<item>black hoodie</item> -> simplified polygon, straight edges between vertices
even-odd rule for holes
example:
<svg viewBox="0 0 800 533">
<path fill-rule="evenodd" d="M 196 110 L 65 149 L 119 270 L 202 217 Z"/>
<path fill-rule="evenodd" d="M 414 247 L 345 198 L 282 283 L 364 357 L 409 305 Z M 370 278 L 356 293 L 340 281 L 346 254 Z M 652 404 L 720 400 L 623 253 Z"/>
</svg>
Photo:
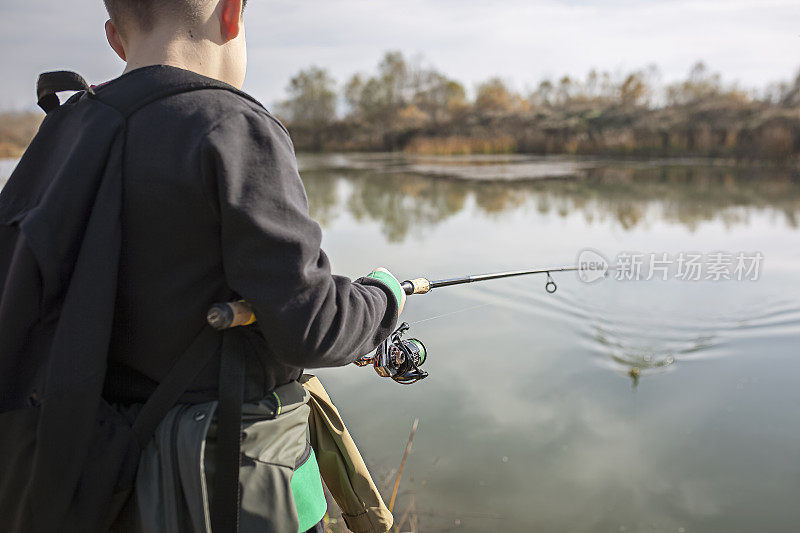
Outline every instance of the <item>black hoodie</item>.
<svg viewBox="0 0 800 533">
<path fill-rule="evenodd" d="M 242 297 L 253 305 L 258 322 L 241 330 L 250 340 L 245 397 L 256 400 L 275 387 L 299 378 L 303 368 L 342 366 L 371 351 L 393 331 L 399 310 L 389 287 L 376 280 L 366 277 L 355 281 L 331 274 L 329 260 L 320 248 L 321 228 L 309 217 L 307 201 L 288 132 L 264 107 L 242 93 L 209 89 L 173 95 L 144 106 L 128 119 L 123 159 L 122 245 L 106 394 L 109 399 L 119 401 L 143 401 L 202 327 L 210 304 Z M 202 76 L 169 66 L 152 66 L 132 71 L 96 89 L 99 99 L 121 97 L 126 92 L 152 88 L 152 92 Z M 213 398 L 217 387 L 219 363 L 217 356 L 198 378 L 185 399 Z"/>
</svg>

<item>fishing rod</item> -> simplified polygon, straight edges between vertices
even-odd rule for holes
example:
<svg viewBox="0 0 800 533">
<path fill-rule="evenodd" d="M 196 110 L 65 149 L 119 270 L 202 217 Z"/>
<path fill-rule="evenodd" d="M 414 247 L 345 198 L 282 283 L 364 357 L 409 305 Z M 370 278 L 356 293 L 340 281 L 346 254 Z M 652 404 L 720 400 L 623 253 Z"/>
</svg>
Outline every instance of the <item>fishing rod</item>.
<svg viewBox="0 0 800 533">
<path fill-rule="evenodd" d="M 542 269 L 510 271 L 485 274 L 472 275 L 454 278 L 431 281 L 425 278 L 419 278 L 402 282 L 401 286 L 407 295 L 420 294 L 424 294 L 436 288 L 458 285 L 504 278 L 538 274 L 547 274 L 547 278 L 545 286 L 545 290 L 551 294 L 556 292 L 557 286 L 551 276 L 551 272 L 559 272 L 578 271 L 580 267 L 570 266 L 564 266 Z"/>
<path fill-rule="evenodd" d="M 381 377 L 388 377 L 401 384 L 411 384 L 427 377 L 428 373 L 420 368 L 427 358 L 427 351 L 423 343 L 418 339 L 413 338 L 407 339 L 402 338 L 410 328 L 409 323 L 403 322 L 377 349 L 373 355 L 361 357 L 353 363 L 359 366 L 372 366 Z M 545 291 L 550 294 L 556 293 L 558 287 L 550 273 L 559 272 L 579 271 L 580 267 L 572 266 L 510 271 L 465 276 L 431 281 L 426 278 L 420 278 L 402 281 L 401 286 L 406 295 L 427 294 L 432 289 L 505 278 L 541 274 L 546 274 Z M 216 329 L 221 330 L 256 323 L 256 318 L 253 309 L 245 300 L 214 304 L 208 311 L 207 322 Z"/>
</svg>

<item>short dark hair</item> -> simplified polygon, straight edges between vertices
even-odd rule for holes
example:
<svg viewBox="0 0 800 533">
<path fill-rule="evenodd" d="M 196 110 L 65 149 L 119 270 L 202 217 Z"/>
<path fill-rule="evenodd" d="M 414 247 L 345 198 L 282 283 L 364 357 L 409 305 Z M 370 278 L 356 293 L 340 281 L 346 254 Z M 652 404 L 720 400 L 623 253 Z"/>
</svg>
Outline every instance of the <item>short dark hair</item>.
<svg viewBox="0 0 800 533">
<path fill-rule="evenodd" d="M 160 14 L 167 14 L 180 17 L 188 21 L 196 20 L 207 0 L 103 0 L 109 16 L 115 24 L 126 24 L 126 21 L 133 20 L 141 28 L 145 30 L 152 28 L 156 16 Z M 242 0 L 242 8 L 244 9 L 247 0 Z"/>
</svg>

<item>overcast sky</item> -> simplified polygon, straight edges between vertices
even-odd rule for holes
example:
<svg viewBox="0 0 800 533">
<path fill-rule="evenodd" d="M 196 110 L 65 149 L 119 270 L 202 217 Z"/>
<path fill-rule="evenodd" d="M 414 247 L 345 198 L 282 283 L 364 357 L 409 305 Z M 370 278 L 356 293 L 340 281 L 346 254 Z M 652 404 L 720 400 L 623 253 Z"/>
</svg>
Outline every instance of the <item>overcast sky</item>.
<svg viewBox="0 0 800 533">
<path fill-rule="evenodd" d="M 477 82 L 498 74 L 521 90 L 533 86 L 544 76 L 576 75 L 583 77 L 592 67 L 614 71 L 637 68 L 653 63 L 659 65 L 666 81 L 682 78 L 697 59 L 703 60 L 713 69 L 722 72 L 724 79 L 739 82 L 746 87 L 762 87 L 769 82 L 790 79 L 800 65 L 800 0 L 249 0 L 246 17 L 250 64 L 245 89 L 268 105 L 282 99 L 288 78 L 301 68 L 314 64 L 328 68 L 340 83 L 356 71 L 372 71 L 385 50 L 401 50 L 409 56 L 423 55 L 427 62 L 472 88 Z M 21 108 L 32 104 L 36 74 L 44 70 L 66 68 L 76 70 L 95 83 L 115 77 L 124 68 L 105 42 L 103 26 L 106 17 L 101 0 L 0 0 L 0 70 L 3 82 L 0 94 L 0 108 Z"/>
</svg>

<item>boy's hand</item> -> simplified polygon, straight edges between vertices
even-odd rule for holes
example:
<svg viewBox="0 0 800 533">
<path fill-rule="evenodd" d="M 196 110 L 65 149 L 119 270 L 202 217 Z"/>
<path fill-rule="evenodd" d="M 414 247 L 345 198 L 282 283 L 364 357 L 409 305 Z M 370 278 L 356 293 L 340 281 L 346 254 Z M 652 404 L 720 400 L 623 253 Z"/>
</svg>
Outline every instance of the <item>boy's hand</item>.
<svg viewBox="0 0 800 533">
<path fill-rule="evenodd" d="M 398 303 L 399 310 L 398 315 L 402 314 L 406 300 L 406 295 L 399 282 L 396 277 L 389 272 L 386 268 L 378 267 L 366 277 L 373 278 L 383 282 L 390 287 Z"/>
</svg>

